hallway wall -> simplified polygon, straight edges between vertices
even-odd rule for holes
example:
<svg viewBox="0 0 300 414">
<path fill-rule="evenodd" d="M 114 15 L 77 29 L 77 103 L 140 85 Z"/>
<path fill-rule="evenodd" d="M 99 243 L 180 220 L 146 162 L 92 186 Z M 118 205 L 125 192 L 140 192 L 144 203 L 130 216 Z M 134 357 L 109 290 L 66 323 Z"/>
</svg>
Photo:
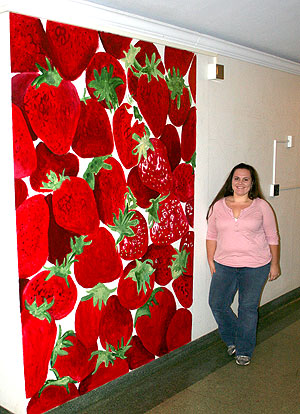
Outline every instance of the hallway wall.
<svg viewBox="0 0 300 414">
<path fill-rule="evenodd" d="M 232 167 L 240 162 L 245 162 L 254 166 L 258 172 L 264 196 L 274 209 L 277 217 L 281 242 L 281 277 L 275 281 L 267 283 L 262 296 L 261 305 L 299 286 L 300 282 L 300 258 L 299 253 L 300 237 L 299 233 L 300 219 L 300 77 L 294 75 L 225 57 L 219 56 L 218 63 L 225 65 L 225 81 L 207 81 L 207 64 L 212 62 L 210 57 L 199 55 L 198 86 L 198 135 L 197 160 L 198 174 L 196 187 L 197 195 L 196 214 L 198 225 L 196 240 L 196 276 L 194 314 L 194 339 L 210 331 L 216 327 L 207 305 L 207 298 L 210 280 L 209 270 L 205 260 L 205 237 L 206 227 L 205 214 L 208 206 L 224 182 Z M 277 144 L 276 182 L 283 188 L 291 187 L 291 189 L 282 189 L 278 197 L 269 198 L 269 187 L 272 182 L 273 140 L 286 140 L 288 135 L 293 135 L 294 147 L 288 149 L 284 143 Z"/>
</svg>

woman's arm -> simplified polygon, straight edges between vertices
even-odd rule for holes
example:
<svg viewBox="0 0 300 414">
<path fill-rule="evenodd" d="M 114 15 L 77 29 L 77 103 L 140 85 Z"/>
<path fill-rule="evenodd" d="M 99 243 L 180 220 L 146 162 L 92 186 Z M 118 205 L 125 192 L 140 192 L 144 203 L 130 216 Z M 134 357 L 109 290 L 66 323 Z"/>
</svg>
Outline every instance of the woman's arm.
<svg viewBox="0 0 300 414">
<path fill-rule="evenodd" d="M 207 258 L 211 273 L 212 276 L 215 271 L 214 256 L 216 249 L 217 245 L 217 241 L 215 240 L 206 240 L 206 246 L 207 254 Z"/>
<path fill-rule="evenodd" d="M 268 279 L 271 281 L 277 279 L 279 276 L 281 272 L 280 270 L 279 259 L 279 245 L 269 245 L 272 257 L 270 270 L 269 277 Z"/>
</svg>

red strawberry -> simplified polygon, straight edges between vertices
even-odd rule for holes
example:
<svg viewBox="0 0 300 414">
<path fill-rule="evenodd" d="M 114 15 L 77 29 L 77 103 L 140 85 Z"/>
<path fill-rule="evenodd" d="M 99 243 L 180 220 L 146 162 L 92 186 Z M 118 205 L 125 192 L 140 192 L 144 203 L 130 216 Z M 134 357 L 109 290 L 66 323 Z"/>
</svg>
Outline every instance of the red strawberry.
<svg viewBox="0 0 300 414">
<path fill-rule="evenodd" d="M 27 406 L 27 414 L 41 414 L 51 409 L 61 405 L 70 400 L 79 396 L 79 393 L 75 385 L 75 381 L 69 377 L 60 378 L 56 370 L 52 369 L 55 372 L 56 378 L 55 380 L 47 380 L 43 386 L 40 391 L 33 395 Z"/>
<path fill-rule="evenodd" d="M 49 61 L 47 59 L 48 71 L 39 66 L 39 68 L 42 72 L 42 75 L 38 76 L 31 86 L 28 87 L 24 100 L 25 110 L 31 125 L 36 134 L 47 146 L 54 153 L 60 155 L 67 153 L 70 148 L 76 129 L 80 113 L 80 102 L 76 88 L 71 82 L 63 80 L 59 75 L 56 69 L 52 69 Z"/>
<path fill-rule="evenodd" d="M 16 179 L 14 180 L 15 190 L 15 207 L 17 208 L 25 201 L 28 196 L 28 190 L 26 185 L 24 181 L 20 179 Z"/>
<path fill-rule="evenodd" d="M 130 369 L 132 370 L 137 368 L 148 363 L 149 362 L 155 359 L 155 356 L 146 349 L 143 345 L 139 337 L 135 335 L 135 336 L 132 337 L 130 344 L 131 344 L 131 348 L 126 352 L 127 360 Z"/>
<path fill-rule="evenodd" d="M 99 52 L 94 55 L 87 68 L 86 73 L 86 86 L 91 97 L 101 102 L 104 107 L 110 109 L 116 109 L 122 102 L 125 94 L 126 86 L 126 76 L 123 68 L 116 58 L 107 53 Z"/>
<path fill-rule="evenodd" d="M 37 71 L 36 63 L 43 65 L 45 64 L 46 44 L 45 32 L 44 31 L 43 26 L 40 20 L 36 18 L 13 13 L 10 13 L 10 39 L 11 61 L 11 72 L 28 72 Z"/>
<path fill-rule="evenodd" d="M 171 95 L 169 111 L 169 117 L 172 124 L 178 127 L 183 125 L 187 118 L 190 108 L 191 104 L 190 99 L 190 95 L 189 90 L 185 87 L 184 87 L 181 94 L 177 95 L 175 95 L 176 97 L 172 99 L 172 93 Z M 180 100 L 178 104 L 178 102 L 180 96 Z"/>
<path fill-rule="evenodd" d="M 152 43 L 140 40 L 135 44 L 135 47 L 131 46 L 131 51 L 130 49 L 131 54 L 134 54 L 137 61 L 141 66 L 145 66 L 146 60 L 146 55 L 150 61 L 154 53 L 157 59 L 162 59 L 158 51 L 156 46 Z M 133 98 L 136 99 L 136 95 L 138 84 L 138 77 L 134 75 L 134 71 L 137 75 L 138 70 L 132 67 L 128 72 L 128 85 L 129 91 Z M 128 54 L 124 60 L 126 67 L 130 67 L 131 62 L 130 53 Z M 161 60 L 158 66 L 158 70 L 163 74 L 165 73 L 165 69 L 163 64 Z"/>
<path fill-rule="evenodd" d="M 86 179 L 92 189 L 94 189 L 94 194 L 100 219 L 103 223 L 113 225 L 113 214 L 118 215 L 120 209 L 124 212 L 125 204 L 125 195 L 127 191 L 127 187 L 124 172 L 119 162 L 115 159 L 108 156 L 94 158 L 89 165 L 83 177 Z"/>
<path fill-rule="evenodd" d="M 171 70 L 172 73 L 174 67 L 177 73 L 177 69 L 179 69 L 180 75 L 183 76 L 187 73 L 189 67 L 194 56 L 194 53 L 192 52 L 180 49 L 173 48 L 166 45 L 165 50 L 164 59 L 166 70 Z"/>
<path fill-rule="evenodd" d="M 176 196 L 172 194 L 162 197 L 160 196 L 156 199 L 152 201 L 152 206 L 145 210 L 149 213 L 150 227 L 150 237 L 153 243 L 159 245 L 167 245 L 171 244 L 182 237 L 188 230 L 188 223 L 180 203 Z"/>
<path fill-rule="evenodd" d="M 107 344 L 115 348 L 119 348 L 124 344 L 128 343 L 132 335 L 133 327 L 133 323 L 132 316 L 129 310 L 122 306 L 117 296 L 115 295 L 109 297 L 106 305 L 102 311 L 99 330 L 99 335 L 101 344 L 105 349 L 107 346 Z"/>
<path fill-rule="evenodd" d="M 132 136 L 138 143 L 134 151 L 139 157 L 138 169 L 141 180 L 145 185 L 160 194 L 168 194 L 172 187 L 172 174 L 166 149 L 166 148 L 161 140 L 154 138 L 149 139 L 150 133 L 147 127 L 146 129 L 146 133 L 141 137 L 136 134 Z"/>
<path fill-rule="evenodd" d="M 67 230 L 57 224 L 54 217 L 52 203 L 52 194 L 48 194 L 45 198 L 49 208 L 50 217 L 48 233 L 48 244 L 49 252 L 48 261 L 53 264 L 59 263 L 61 265 L 67 254 L 71 252 L 71 238 L 74 238 L 75 236 L 79 236 L 79 234 Z"/>
<path fill-rule="evenodd" d="M 38 308 L 35 302 L 31 305 L 25 304 L 27 308 L 23 310 L 21 314 L 22 328 L 25 383 L 26 397 L 31 398 L 43 385 L 46 379 L 48 370 L 48 366 L 55 341 L 57 329 L 54 321 L 47 311 L 52 306 L 54 301 L 49 305 L 46 300 L 44 304 L 39 307 Z"/>
<path fill-rule="evenodd" d="M 168 327 L 173 316 L 175 314 L 176 308 L 175 300 L 172 293 L 166 288 L 156 288 L 153 292 L 147 303 L 136 312 L 135 323 L 136 331 L 144 346 L 148 351 L 155 355 L 160 356 L 167 352 L 166 339 L 166 335 Z"/>
<path fill-rule="evenodd" d="M 140 212 L 134 209 L 137 207 L 136 200 L 129 188 L 129 193 L 127 193 L 124 212 L 120 208 L 118 217 L 118 219 L 114 213 L 114 220 L 113 218 L 114 225 L 109 227 L 110 229 L 119 233 L 119 237 L 116 243 L 119 247 L 119 253 L 121 258 L 125 260 L 132 260 L 140 258 L 146 252 L 148 244 L 148 229 L 146 220 Z"/>
<path fill-rule="evenodd" d="M 188 77 L 188 80 L 192 96 L 195 103 L 196 103 L 196 73 L 197 59 L 196 55 L 195 55 L 192 61 Z"/>
<path fill-rule="evenodd" d="M 126 360 L 117 358 L 110 364 L 105 365 L 103 362 L 94 374 L 91 374 L 87 377 L 80 383 L 79 390 L 80 396 L 107 383 L 115 379 L 124 375 L 129 372 L 128 364 Z"/>
<path fill-rule="evenodd" d="M 160 139 L 164 144 L 166 148 L 170 165 L 172 172 L 180 162 L 181 158 L 180 140 L 179 137 L 177 130 L 173 125 L 169 124 L 167 124 L 164 129 Z"/>
<path fill-rule="evenodd" d="M 187 201 L 185 205 L 185 213 L 189 224 L 192 228 L 194 225 L 194 199 L 191 199 Z"/>
<path fill-rule="evenodd" d="M 138 164 L 138 156 L 133 154 L 133 151 L 136 146 L 136 141 L 132 137 L 134 133 L 140 136 L 145 132 L 144 124 L 137 121 L 132 126 L 132 119 L 133 115 L 129 111 L 131 108 L 130 104 L 124 103 L 117 109 L 114 115 L 113 122 L 113 130 L 116 147 L 119 157 L 124 167 L 128 169 Z"/>
<path fill-rule="evenodd" d="M 28 129 L 33 140 L 38 139 L 32 128 L 28 119 L 25 109 L 24 103 L 24 99 L 27 89 L 36 78 L 38 74 L 35 72 L 23 73 L 17 74 L 12 78 L 12 103 L 19 107 L 21 110 L 25 120 L 27 124 Z"/>
<path fill-rule="evenodd" d="M 161 135 L 166 124 L 167 115 L 169 110 L 169 92 L 167 84 L 162 74 L 158 69 L 159 60 L 155 61 L 156 59 L 155 54 L 152 55 L 151 62 L 146 57 L 146 64 L 145 69 L 137 65 L 136 66 L 139 70 L 139 77 L 136 99 L 141 113 L 152 132 L 155 137 L 159 137 Z M 142 74 L 146 72 L 148 74 Z"/>
<path fill-rule="evenodd" d="M 111 125 L 106 111 L 101 104 L 93 99 L 81 101 L 81 109 L 79 121 L 72 145 L 72 148 L 76 154 L 83 158 L 89 158 L 107 155 L 112 153 L 114 145 Z"/>
<path fill-rule="evenodd" d="M 173 256 L 177 253 L 174 247 L 170 245 L 163 246 L 159 246 L 154 244 L 151 244 L 143 258 L 143 260 L 149 259 L 153 262 L 152 266 L 155 270 L 154 274 L 156 283 L 162 286 L 167 285 L 172 279 L 172 275 L 170 267 L 172 266 Z"/>
<path fill-rule="evenodd" d="M 88 376 L 93 371 L 94 365 L 92 361 L 90 361 L 91 352 L 83 345 L 72 330 L 67 331 L 62 336 L 61 327 L 59 327 L 59 332 L 57 340 L 51 356 L 51 366 L 56 369 L 61 377 L 68 376 L 79 382 Z M 98 348 L 95 346 L 94 350 Z"/>
<path fill-rule="evenodd" d="M 41 142 L 36 146 L 37 167 L 32 173 L 30 177 L 30 182 L 32 189 L 38 192 L 45 192 L 52 191 L 49 189 L 42 189 L 43 183 L 47 181 L 47 175 L 52 171 L 58 175 L 63 173 L 68 176 L 77 176 L 79 169 L 79 162 L 78 158 L 75 154 L 69 153 L 62 155 L 57 155 L 51 152 L 43 142 Z"/>
<path fill-rule="evenodd" d="M 129 173 L 127 179 L 127 183 L 128 187 L 132 190 L 132 192 L 136 199 L 139 207 L 144 208 L 150 207 L 151 203 L 150 199 L 154 199 L 158 197 L 158 192 L 151 189 L 145 185 L 143 183 L 140 178 L 138 170 L 138 169 L 137 165 L 136 167 L 132 168 Z"/>
<path fill-rule="evenodd" d="M 114 34 L 104 32 L 100 31 L 99 33 L 102 44 L 106 52 L 118 59 L 124 58 L 124 52 L 128 52 L 132 39 L 130 38 Z"/>
<path fill-rule="evenodd" d="M 49 45 L 50 54 L 54 64 L 63 78 L 69 80 L 76 80 L 86 68 L 97 50 L 99 42 L 98 31 L 51 21 L 47 21 L 46 30 L 46 34 Z"/>
<path fill-rule="evenodd" d="M 25 120 L 23 116 L 22 112 L 16 105 L 12 104 L 12 113 L 13 135 L 14 163 L 14 172 L 15 178 L 23 178 L 28 176 L 36 169 L 37 161 L 36 154 L 31 135 L 30 134 Z"/>
<path fill-rule="evenodd" d="M 48 312 L 55 320 L 61 319 L 68 315 L 73 309 L 75 305 L 77 297 L 77 289 L 71 277 L 67 276 L 65 279 L 62 277 L 54 275 L 51 276 L 49 271 L 42 271 L 33 277 L 26 286 L 23 293 L 22 301 L 27 301 L 27 303 L 32 304 L 35 300 L 38 307 L 46 301 L 50 304 L 54 298 L 54 303 Z"/>
<path fill-rule="evenodd" d="M 168 351 L 171 351 L 180 347 L 190 342 L 191 341 L 192 319 L 192 315 L 190 311 L 182 308 L 177 310 L 172 319 L 168 328 L 166 338 L 167 343 Z"/>
<path fill-rule="evenodd" d="M 181 156 L 184 161 L 189 162 L 192 158 L 196 150 L 196 107 L 192 107 L 189 112 L 188 116 L 182 128 L 181 139 Z"/>
<path fill-rule="evenodd" d="M 172 286 L 175 294 L 179 302 L 183 307 L 188 308 L 192 305 L 193 301 L 193 276 L 182 275 L 173 281 Z"/>
<path fill-rule="evenodd" d="M 121 276 L 123 268 L 121 259 L 115 248 L 115 242 L 110 232 L 105 227 L 99 227 L 97 232 L 88 237 L 87 241 L 92 240 L 92 243 L 84 249 L 83 253 L 78 257 L 76 257 L 76 261 L 74 265 L 74 273 L 77 281 L 83 288 L 91 288 L 100 283 L 106 283 L 115 280 Z"/>
<path fill-rule="evenodd" d="M 194 180 L 195 176 L 194 173 L 194 169 L 191 164 L 181 163 L 174 169 L 173 174 L 173 193 L 179 198 L 181 202 L 186 202 L 190 199 L 194 197 Z"/>
<path fill-rule="evenodd" d="M 142 306 L 146 303 L 150 296 L 153 290 L 154 286 L 154 270 L 151 265 L 151 260 L 147 259 L 148 260 L 142 261 L 137 260 L 129 263 L 124 270 L 124 272 L 119 281 L 117 294 L 121 305 L 128 309 L 136 309 Z"/>
<path fill-rule="evenodd" d="M 37 195 L 27 199 L 17 208 L 16 213 L 17 239 L 19 276 L 21 278 L 26 278 L 38 272 L 45 263 L 48 256 L 48 238 L 49 216 L 49 210 L 44 198 L 42 195 Z"/>
<path fill-rule="evenodd" d="M 181 252 L 184 248 L 188 254 L 189 253 L 187 261 L 187 265 L 184 274 L 189 275 L 193 275 L 193 268 L 194 248 L 194 232 L 192 231 L 188 231 L 182 238 L 180 242 L 180 250 Z"/>
<path fill-rule="evenodd" d="M 76 310 L 75 317 L 75 328 L 77 337 L 87 349 L 93 348 L 97 342 L 99 335 L 99 327 L 102 309 L 104 308 L 111 293 L 115 291 L 116 289 L 109 290 L 104 284 L 99 283 L 94 287 L 88 291 L 86 296 L 82 297 L 80 301 Z"/>
<path fill-rule="evenodd" d="M 96 204 L 92 190 L 84 179 L 77 177 L 67 177 L 60 175 L 59 180 L 55 173 L 51 171 L 48 175 L 49 181 L 48 183 L 44 183 L 44 188 L 54 190 L 52 200 L 53 212 L 56 223 L 67 230 L 83 235 L 95 232 L 98 229 L 99 221 Z"/>
</svg>

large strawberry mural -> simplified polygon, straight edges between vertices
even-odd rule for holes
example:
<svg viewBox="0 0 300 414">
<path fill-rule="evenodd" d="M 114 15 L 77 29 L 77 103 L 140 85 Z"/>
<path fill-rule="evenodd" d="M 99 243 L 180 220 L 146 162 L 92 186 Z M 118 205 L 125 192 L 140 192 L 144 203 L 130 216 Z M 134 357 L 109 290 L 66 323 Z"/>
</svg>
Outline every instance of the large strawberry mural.
<svg viewBox="0 0 300 414">
<path fill-rule="evenodd" d="M 196 133 L 196 56 L 190 52 L 94 30 L 12 14 L 10 21 L 11 40 L 12 107 L 17 234 L 25 384 L 29 413 L 41 413 L 92 390 L 191 341 L 193 292 L 194 214 L 194 192 Z"/>
</svg>

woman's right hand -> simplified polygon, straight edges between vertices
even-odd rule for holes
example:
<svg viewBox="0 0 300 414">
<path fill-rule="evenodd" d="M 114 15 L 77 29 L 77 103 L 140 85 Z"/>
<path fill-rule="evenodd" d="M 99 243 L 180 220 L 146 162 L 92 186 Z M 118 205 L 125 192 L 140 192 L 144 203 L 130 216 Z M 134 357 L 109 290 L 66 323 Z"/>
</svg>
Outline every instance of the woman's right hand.
<svg viewBox="0 0 300 414">
<path fill-rule="evenodd" d="M 214 261 L 210 261 L 208 262 L 210 269 L 211 275 L 212 277 L 215 272 L 216 272 L 215 265 Z"/>
</svg>

